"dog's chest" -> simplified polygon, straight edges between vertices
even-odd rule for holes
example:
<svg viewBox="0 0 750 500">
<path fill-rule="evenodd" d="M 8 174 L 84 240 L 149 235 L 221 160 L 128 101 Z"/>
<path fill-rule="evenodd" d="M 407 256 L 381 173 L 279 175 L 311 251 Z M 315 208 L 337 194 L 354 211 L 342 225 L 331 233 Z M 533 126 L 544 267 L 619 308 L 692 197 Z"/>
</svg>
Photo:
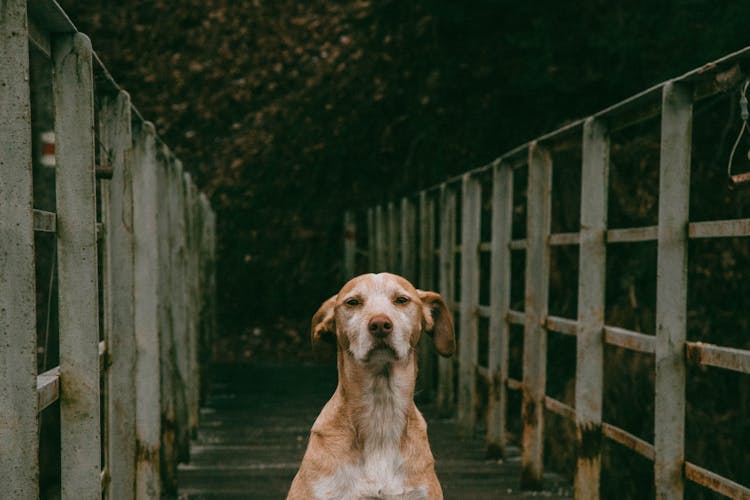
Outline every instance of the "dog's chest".
<svg viewBox="0 0 750 500">
<path fill-rule="evenodd" d="M 426 488 L 405 488 L 406 478 L 403 461 L 400 453 L 384 452 L 372 455 L 355 464 L 345 464 L 339 467 L 333 475 L 319 479 L 314 486 L 315 497 L 320 500 L 367 500 L 426 499 Z"/>
<path fill-rule="evenodd" d="M 314 493 L 318 500 L 413 500 L 426 499 L 427 487 L 412 487 L 407 485 L 408 465 L 404 463 L 400 445 L 406 422 L 407 401 L 391 391 L 381 387 L 373 387 L 368 396 L 363 400 L 362 429 L 365 436 L 360 457 L 352 463 L 340 463 L 334 474 L 319 479 L 314 485 Z"/>
</svg>

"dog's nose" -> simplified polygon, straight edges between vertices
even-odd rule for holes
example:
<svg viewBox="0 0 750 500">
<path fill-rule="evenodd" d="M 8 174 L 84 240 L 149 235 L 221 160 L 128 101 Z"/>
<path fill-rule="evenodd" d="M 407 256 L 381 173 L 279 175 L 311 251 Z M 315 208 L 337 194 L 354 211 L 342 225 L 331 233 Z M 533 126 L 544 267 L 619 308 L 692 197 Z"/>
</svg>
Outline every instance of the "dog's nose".
<svg viewBox="0 0 750 500">
<path fill-rule="evenodd" d="M 393 325 L 391 321 L 387 316 L 383 315 L 377 315 L 372 317 L 369 323 L 369 330 L 372 335 L 378 338 L 385 338 L 391 333 L 393 329 Z"/>
</svg>

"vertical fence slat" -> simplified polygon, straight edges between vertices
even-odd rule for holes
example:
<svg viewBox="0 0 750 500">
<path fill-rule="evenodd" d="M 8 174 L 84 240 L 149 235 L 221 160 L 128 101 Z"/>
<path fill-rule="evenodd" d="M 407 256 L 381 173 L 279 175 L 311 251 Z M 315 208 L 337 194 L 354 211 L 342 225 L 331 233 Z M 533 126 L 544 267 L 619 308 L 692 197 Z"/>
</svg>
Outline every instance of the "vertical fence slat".
<svg viewBox="0 0 750 500">
<path fill-rule="evenodd" d="M 367 210 L 367 252 L 368 272 L 375 271 L 377 267 L 376 238 L 376 232 L 375 211 L 372 207 Z"/>
<path fill-rule="evenodd" d="M 189 400 L 187 383 L 189 370 L 189 337 L 187 317 L 187 270 L 186 247 L 185 192 L 182 162 L 173 156 L 171 160 L 172 167 L 170 179 L 172 211 L 171 209 L 172 256 L 174 272 L 172 286 L 173 314 L 172 319 L 173 353 L 173 370 L 176 410 L 176 444 L 178 462 L 189 462 Z"/>
<path fill-rule="evenodd" d="M 418 285 L 420 289 L 433 290 L 435 286 L 434 274 L 435 252 L 434 199 L 425 191 L 421 191 L 419 197 L 419 276 Z M 428 336 L 424 336 L 420 339 L 419 348 L 419 381 L 420 387 L 427 399 L 431 399 L 434 391 L 435 371 L 435 351 Z"/>
<path fill-rule="evenodd" d="M 416 281 L 416 260 L 416 220 L 415 207 L 413 202 L 406 197 L 401 200 L 400 217 L 400 274 L 413 283 Z"/>
<path fill-rule="evenodd" d="M 36 312 L 34 257 L 32 173 L 32 152 L 26 0 L 6 0 L 0 13 L 0 88 L 5 89 L 0 95 L 0 208 L 0 230 L 4 250 L 0 256 L 0 330 L 0 444 L 11 453 L 0 453 L 0 476 L 3 484 L 2 489 L 10 498 L 35 499 L 39 496 L 38 477 L 38 425 L 36 383 L 37 368 L 36 349 Z"/>
<path fill-rule="evenodd" d="M 99 389 L 97 248 L 94 179 L 94 118 L 92 56 L 91 43 L 85 35 L 76 33 L 72 35 L 58 35 L 53 40 L 55 116 L 57 150 L 56 169 L 58 269 L 61 398 L 61 470 L 63 499 L 100 499 L 100 393 Z"/>
<path fill-rule="evenodd" d="M 344 217 L 344 258 L 343 273 L 344 282 L 354 277 L 356 273 L 356 253 L 357 249 L 356 232 L 356 226 L 354 214 L 352 211 L 346 211 Z"/>
<path fill-rule="evenodd" d="M 455 282 L 455 255 L 456 225 L 456 195 L 452 188 L 443 183 L 440 192 L 440 251 L 439 292 L 451 309 L 453 311 Z M 438 383 L 437 402 L 438 412 L 443 416 L 451 415 L 455 407 L 454 374 L 454 358 L 448 358 L 438 357 Z"/>
<path fill-rule="evenodd" d="M 200 380 L 201 374 L 200 369 L 199 356 L 200 305 L 200 269 L 198 247 L 199 215 L 198 194 L 197 187 L 190 176 L 188 181 L 190 200 L 188 210 L 190 217 L 190 246 L 189 250 L 190 282 L 190 321 L 192 322 L 190 344 L 190 371 L 189 375 L 190 405 L 190 427 L 191 437 L 196 436 L 199 423 L 200 411 Z"/>
<path fill-rule="evenodd" d="M 477 387 L 478 343 L 479 262 L 479 249 L 481 226 L 481 185 L 478 179 L 466 173 L 462 181 L 462 210 L 461 214 L 462 224 L 460 292 L 461 296 L 459 338 L 459 363 L 457 419 L 460 427 L 466 433 L 473 432 L 476 422 L 476 414 L 478 403 Z"/>
<path fill-rule="evenodd" d="M 386 271 L 393 273 L 400 273 L 399 251 L 400 249 L 399 244 L 400 236 L 399 231 L 400 227 L 399 212 L 399 207 L 393 202 L 387 204 L 387 234 L 385 243 L 386 247 L 387 262 L 386 263 L 387 267 Z"/>
<path fill-rule="evenodd" d="M 384 210 L 382 204 L 375 207 L 375 237 L 374 241 L 375 267 L 371 270 L 374 272 L 381 272 L 385 270 L 387 266 L 386 251 L 386 224 Z"/>
<path fill-rule="evenodd" d="M 205 194 L 201 193 L 199 197 L 201 226 L 199 247 L 200 257 L 200 280 L 199 284 L 200 300 L 200 332 L 199 341 L 200 387 L 199 400 L 202 404 L 205 399 L 208 387 L 208 372 L 212 349 L 210 314 L 210 237 L 210 204 Z"/>
<path fill-rule="evenodd" d="M 136 500 L 160 498 L 160 463 L 159 459 L 161 428 L 160 408 L 161 404 L 160 386 L 158 292 L 160 271 L 159 262 L 159 233 L 157 225 L 158 202 L 155 133 L 152 123 L 138 124 L 133 133 L 134 137 L 133 160 L 133 174 L 134 270 L 134 311 L 136 355 L 135 385 L 136 393 Z"/>
<path fill-rule="evenodd" d="M 538 489 L 542 488 L 543 454 L 544 406 L 546 375 L 546 331 L 543 325 L 547 315 L 548 285 L 550 258 L 548 239 L 550 232 L 550 223 L 552 164 L 551 157 L 548 151 L 533 142 L 529 148 L 528 182 L 527 193 L 527 239 L 524 342 L 523 355 L 523 397 L 522 416 L 523 424 L 522 447 L 522 469 L 521 486 L 525 489 Z"/>
<path fill-rule="evenodd" d="M 489 331 L 488 367 L 491 378 L 489 385 L 489 392 L 487 412 L 487 451 L 489 457 L 501 457 L 505 455 L 505 441 L 507 401 L 507 392 L 509 335 L 510 325 L 506 319 L 510 307 L 511 275 L 511 257 L 510 244 L 512 236 L 513 198 L 513 170 L 508 164 L 496 163 L 493 167 L 491 261 L 490 292 L 491 313 Z"/>
<path fill-rule="evenodd" d="M 133 303 L 134 298 L 133 279 L 133 197 L 130 155 L 132 144 L 131 131 L 130 98 L 124 91 L 112 96 L 103 96 L 100 117 L 101 140 L 107 157 L 101 160 L 110 162 L 113 172 L 111 181 L 102 184 L 102 190 L 108 190 L 107 247 L 109 263 L 109 303 L 111 318 L 106 340 L 109 357 L 107 380 L 107 466 L 110 476 L 109 495 L 114 498 L 132 498 L 134 494 L 135 468 L 135 400 L 134 387 L 135 349 Z"/>
<path fill-rule="evenodd" d="M 99 187 L 99 202 L 102 230 L 100 237 L 100 253 L 101 259 L 100 266 L 101 308 L 100 325 L 101 335 L 106 344 L 110 337 L 112 329 L 112 296 L 111 289 L 113 268 L 112 263 L 112 252 L 109 247 L 111 238 L 112 224 L 110 207 L 111 203 L 110 188 L 111 180 L 105 178 L 98 181 Z M 109 405 L 107 404 L 109 387 L 109 371 L 108 366 L 109 348 L 100 359 L 100 375 L 103 380 L 101 387 L 102 414 L 100 436 L 104 462 L 101 464 L 105 473 L 110 473 L 107 469 L 108 459 L 107 451 L 109 447 Z M 102 164 L 107 162 L 107 153 L 101 140 L 97 144 Z M 106 496 L 109 479 L 105 477 L 102 483 L 103 493 Z"/>
<path fill-rule="evenodd" d="M 199 310 L 196 297 L 197 289 L 196 281 L 197 264 L 194 251 L 196 218 L 194 212 L 196 194 L 191 176 L 188 172 L 184 172 L 182 178 L 183 191 L 184 245 L 183 255 L 184 265 L 185 311 L 186 326 L 185 331 L 185 341 L 183 346 L 185 361 L 184 379 L 187 404 L 187 430 L 191 437 L 197 432 L 199 414 L 198 401 L 198 386 L 197 346 L 197 318 L 196 314 Z"/>
<path fill-rule="evenodd" d="M 158 164 L 157 169 L 158 201 L 157 219 L 159 240 L 158 247 L 159 274 L 158 279 L 159 345 L 161 392 L 161 445 L 160 462 L 161 480 L 165 494 L 176 494 L 176 472 L 177 454 L 175 444 L 176 423 L 175 394 L 173 375 L 174 365 L 173 360 L 172 315 L 173 303 L 172 298 L 174 269 L 171 256 L 172 237 L 170 228 L 172 217 L 172 193 L 170 153 L 167 147 L 162 144 L 157 153 Z"/>
<path fill-rule="evenodd" d="M 585 122 L 583 132 L 579 267 L 576 389 L 576 428 L 577 462 L 575 480 L 576 498 L 599 498 L 601 459 L 601 434 L 603 379 L 603 345 L 602 332 L 604 327 L 606 268 L 606 242 L 609 158 L 609 141 L 607 129 L 601 121 L 590 118 Z"/>
<path fill-rule="evenodd" d="M 208 247 L 208 284 L 206 292 L 208 303 L 207 322 L 209 326 L 209 339 L 212 340 L 217 336 L 217 294 L 216 273 L 217 253 L 218 242 L 217 235 L 217 220 L 215 212 L 213 212 L 209 203 L 207 203 L 208 211 L 208 239 L 207 243 Z"/>
<path fill-rule="evenodd" d="M 657 270 L 656 327 L 655 362 L 656 371 L 655 386 L 655 496 L 660 499 L 683 498 L 683 481 L 685 414 L 685 351 L 687 307 L 687 231 L 689 208 L 690 171 L 692 123 L 692 100 L 689 88 L 670 82 L 663 87 L 660 162 L 659 216 Z"/>
</svg>

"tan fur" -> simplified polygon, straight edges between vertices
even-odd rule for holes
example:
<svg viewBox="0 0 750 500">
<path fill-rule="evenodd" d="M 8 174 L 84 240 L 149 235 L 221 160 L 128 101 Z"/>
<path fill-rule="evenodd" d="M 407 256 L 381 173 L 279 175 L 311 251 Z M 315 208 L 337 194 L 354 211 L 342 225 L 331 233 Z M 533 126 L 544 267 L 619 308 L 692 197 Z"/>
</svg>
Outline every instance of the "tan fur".
<svg viewBox="0 0 750 500">
<path fill-rule="evenodd" d="M 456 348 L 451 316 L 438 293 L 418 291 L 401 276 L 383 273 L 363 275 L 348 282 L 337 295 L 328 299 L 314 315 L 311 327 L 313 346 L 334 338 L 337 346 L 338 386 L 312 427 L 309 443 L 300 468 L 289 490 L 288 500 L 336 499 L 341 500 L 392 500 L 443 499 L 442 491 L 434 470 L 434 461 L 428 441 L 426 422 L 412 400 L 417 373 L 416 346 L 422 331 L 433 335 L 438 353 L 449 357 Z M 373 335 L 371 319 L 387 317 L 393 326 L 392 332 L 382 342 Z"/>
</svg>

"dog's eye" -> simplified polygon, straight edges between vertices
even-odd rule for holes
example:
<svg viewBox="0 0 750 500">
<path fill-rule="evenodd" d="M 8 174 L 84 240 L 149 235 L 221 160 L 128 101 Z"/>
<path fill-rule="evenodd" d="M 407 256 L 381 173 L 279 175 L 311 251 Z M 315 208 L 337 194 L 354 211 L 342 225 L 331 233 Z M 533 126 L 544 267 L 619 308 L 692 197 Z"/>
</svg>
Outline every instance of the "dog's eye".
<svg viewBox="0 0 750 500">
<path fill-rule="evenodd" d="M 410 300 L 406 297 L 404 296 L 400 296 L 395 299 L 396 304 L 397 303 L 400 304 L 404 304 L 408 302 Z"/>
<path fill-rule="evenodd" d="M 346 304 L 350 306 L 356 306 L 360 305 L 361 302 L 357 299 L 351 299 L 346 301 Z"/>
</svg>

